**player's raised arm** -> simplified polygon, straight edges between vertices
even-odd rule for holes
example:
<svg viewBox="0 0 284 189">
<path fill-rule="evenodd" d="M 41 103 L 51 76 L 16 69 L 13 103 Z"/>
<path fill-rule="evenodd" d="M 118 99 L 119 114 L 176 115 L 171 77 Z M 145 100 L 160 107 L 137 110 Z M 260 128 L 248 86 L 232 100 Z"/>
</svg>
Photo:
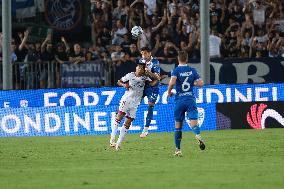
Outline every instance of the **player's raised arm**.
<svg viewBox="0 0 284 189">
<path fill-rule="evenodd" d="M 149 69 L 145 68 L 145 74 L 149 77 L 155 80 L 160 81 L 161 77 L 160 78 L 160 74 L 151 72 Z"/>
<path fill-rule="evenodd" d="M 123 80 L 118 80 L 117 83 L 117 85 L 123 87 L 127 89 L 129 88 L 129 84 L 126 82 L 121 81 Z"/>
<path fill-rule="evenodd" d="M 151 86 L 155 86 L 158 82 L 158 80 L 153 80 L 149 82 L 150 87 Z"/>
<path fill-rule="evenodd" d="M 119 80 L 117 81 L 117 85 L 120 86 L 125 87 L 123 88 L 129 89 L 129 83 L 130 77 L 130 73 L 127 74 Z"/>
</svg>

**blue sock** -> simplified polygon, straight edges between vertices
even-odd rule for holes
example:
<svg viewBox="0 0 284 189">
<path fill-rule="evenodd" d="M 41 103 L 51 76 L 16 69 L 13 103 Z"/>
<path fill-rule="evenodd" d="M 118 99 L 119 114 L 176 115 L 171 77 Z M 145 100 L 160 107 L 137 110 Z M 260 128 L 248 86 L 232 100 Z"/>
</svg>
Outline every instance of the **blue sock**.
<svg viewBox="0 0 284 189">
<path fill-rule="evenodd" d="M 149 127 L 150 124 L 153 117 L 153 112 L 154 106 L 148 106 L 148 113 L 147 114 L 145 127 Z"/>
<path fill-rule="evenodd" d="M 200 134 L 200 127 L 197 125 L 196 125 L 192 127 L 192 130 L 195 134 L 196 135 Z"/>
<path fill-rule="evenodd" d="M 182 136 L 182 129 L 181 128 L 177 129 L 176 127 L 175 132 L 175 141 L 176 149 L 180 149 L 181 142 Z"/>
</svg>

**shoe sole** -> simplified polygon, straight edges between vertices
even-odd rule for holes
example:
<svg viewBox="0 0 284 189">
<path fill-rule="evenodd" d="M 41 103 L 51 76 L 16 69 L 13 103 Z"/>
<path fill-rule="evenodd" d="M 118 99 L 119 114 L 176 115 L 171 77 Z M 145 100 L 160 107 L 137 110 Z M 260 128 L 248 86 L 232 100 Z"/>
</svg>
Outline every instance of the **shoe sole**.
<svg viewBox="0 0 284 189">
<path fill-rule="evenodd" d="M 140 135 L 140 138 L 144 138 L 148 136 L 148 134 L 144 135 Z"/>
<path fill-rule="evenodd" d="M 198 139 L 199 143 L 199 147 L 201 150 L 205 150 L 205 146 L 206 147 L 203 141 L 199 140 Z"/>
<path fill-rule="evenodd" d="M 176 157 L 182 157 L 182 154 L 172 154 Z"/>
</svg>

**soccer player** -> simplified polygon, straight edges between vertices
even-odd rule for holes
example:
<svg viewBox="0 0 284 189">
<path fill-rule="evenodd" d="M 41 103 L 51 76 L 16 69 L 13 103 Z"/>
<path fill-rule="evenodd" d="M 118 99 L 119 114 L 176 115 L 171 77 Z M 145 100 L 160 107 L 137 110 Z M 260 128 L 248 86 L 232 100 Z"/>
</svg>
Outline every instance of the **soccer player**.
<svg viewBox="0 0 284 189">
<path fill-rule="evenodd" d="M 168 96 L 172 97 L 174 93 L 172 91 L 173 88 L 176 87 L 175 103 L 174 113 L 175 123 L 175 135 L 174 135 L 176 150 L 174 156 L 182 156 L 181 147 L 182 131 L 182 127 L 186 111 L 190 120 L 190 126 L 195 135 L 195 137 L 199 143 L 200 150 L 205 150 L 205 145 L 201 137 L 200 133 L 200 129 L 198 123 L 198 113 L 197 109 L 196 100 L 193 91 L 193 86 L 202 87 L 204 83 L 195 69 L 187 65 L 188 58 L 188 54 L 184 51 L 180 51 L 178 55 L 178 59 L 179 65 L 172 71 L 171 76 L 168 87 Z"/>
<path fill-rule="evenodd" d="M 128 73 L 117 82 L 118 85 L 123 87 L 127 89 L 121 99 L 120 102 L 119 108 L 117 113 L 114 125 L 112 125 L 112 131 L 110 141 L 110 146 L 115 148 L 117 151 L 120 150 L 121 144 L 123 141 L 133 120 L 135 119 L 137 109 L 142 99 L 144 87 L 146 82 L 149 82 L 150 85 L 154 85 L 158 82 L 156 81 L 151 79 L 145 75 L 145 64 L 137 64 L 135 72 Z M 116 143 L 115 142 L 115 138 L 118 127 L 120 123 L 124 116 L 126 117 L 125 121 L 120 131 L 120 134 L 118 139 Z"/>
<path fill-rule="evenodd" d="M 140 136 L 142 138 L 146 137 L 148 135 L 148 131 L 151 121 L 153 117 L 153 111 L 159 92 L 159 83 L 158 81 L 156 85 L 152 86 L 148 84 L 145 85 L 143 97 L 147 95 L 148 101 L 148 112 L 146 118 L 146 122 L 143 130 Z M 151 51 L 148 47 L 144 47 L 140 50 L 142 57 L 139 61 L 139 62 L 144 63 L 146 64 L 145 73 L 145 74 L 153 80 L 159 81 L 161 79 L 160 76 L 160 71 L 159 62 L 156 58 L 152 58 Z"/>
</svg>

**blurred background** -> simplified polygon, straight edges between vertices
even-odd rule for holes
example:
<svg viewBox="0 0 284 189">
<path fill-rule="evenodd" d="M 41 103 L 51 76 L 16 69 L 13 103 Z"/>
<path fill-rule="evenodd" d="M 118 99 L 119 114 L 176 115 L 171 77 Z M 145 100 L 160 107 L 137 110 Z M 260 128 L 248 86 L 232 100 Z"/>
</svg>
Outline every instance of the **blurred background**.
<svg viewBox="0 0 284 189">
<path fill-rule="evenodd" d="M 70 87 L 90 87 L 115 86 L 117 80 L 127 73 L 134 70 L 136 62 L 140 55 L 139 51 L 140 47 L 149 46 L 152 50 L 152 55 L 159 59 L 161 66 L 162 84 L 167 84 L 170 72 L 177 64 L 176 57 L 178 50 L 186 50 L 190 58 L 189 63 L 200 70 L 200 25 L 199 0 L 77 0 L 12 0 L 12 26 L 11 59 L 13 67 L 13 89 L 65 88 Z M 284 23 L 283 10 L 284 0 L 210 0 L 210 25 L 209 52 L 211 63 L 210 84 L 227 83 L 252 83 L 283 82 L 283 67 L 281 63 L 284 52 L 283 27 Z M 142 26 L 144 32 L 139 39 L 133 39 L 130 32 L 134 25 Z M 0 48 L 0 62 L 2 59 L 2 48 Z M 2 88 L 2 74 L 0 81 Z M 2 32 L 0 38 L 2 45 Z"/>
</svg>

